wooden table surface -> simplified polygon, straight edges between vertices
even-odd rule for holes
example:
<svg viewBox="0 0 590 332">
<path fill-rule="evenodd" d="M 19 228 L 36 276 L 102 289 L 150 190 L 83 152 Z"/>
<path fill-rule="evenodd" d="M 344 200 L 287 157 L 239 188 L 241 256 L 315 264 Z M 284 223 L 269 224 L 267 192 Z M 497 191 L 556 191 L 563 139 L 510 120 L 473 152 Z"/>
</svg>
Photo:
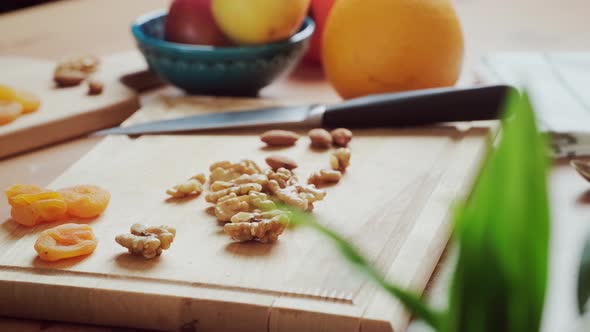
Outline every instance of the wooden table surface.
<svg viewBox="0 0 590 332">
<path fill-rule="evenodd" d="M 103 55 L 132 49 L 134 45 L 129 29 L 130 22 L 141 13 L 166 6 L 169 0 L 64 0 L 11 13 L 0 15 L 0 55 L 23 55 L 54 59 L 67 55 L 85 53 Z M 463 24 L 466 41 L 466 55 L 463 81 L 469 80 L 480 57 L 488 52 L 514 50 L 590 50 L 590 41 L 587 37 L 588 27 L 587 17 L 590 7 L 587 0 L 457 0 L 455 3 Z M 550 183 L 554 225 L 553 223 L 550 287 L 547 299 L 545 331 L 565 331 L 574 318 L 574 285 L 581 241 L 590 228 L 590 186 L 579 178 L 565 161 L 556 161 L 551 173 Z M 0 161 L 0 189 L 9 186 L 15 179 L 42 185 L 47 184 L 93 147 L 99 140 L 91 138 L 81 138 Z M 316 72 L 304 69 L 294 78 L 268 89 L 265 93 L 272 96 L 289 97 L 305 95 L 308 99 L 332 97 L 332 93 Z M 5 317 L 0 319 L 0 331 L 122 331 L 119 329 L 22 320 Z M 444 304 L 446 280 L 449 274 L 442 272 L 435 277 L 431 289 L 431 300 L 440 305 Z M 3 200 L 0 204 L 0 220 L 6 220 L 8 216 L 6 204 Z M 419 323 L 409 328 L 414 331 L 422 330 Z M 449 264 L 442 264 L 442 270 L 449 270 Z"/>
</svg>

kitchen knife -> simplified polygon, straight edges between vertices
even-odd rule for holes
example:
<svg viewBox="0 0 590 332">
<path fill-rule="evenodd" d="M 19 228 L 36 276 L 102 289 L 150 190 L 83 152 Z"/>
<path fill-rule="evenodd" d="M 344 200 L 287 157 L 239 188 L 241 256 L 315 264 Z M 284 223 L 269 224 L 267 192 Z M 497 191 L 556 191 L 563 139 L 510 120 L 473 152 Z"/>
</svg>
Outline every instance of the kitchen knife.
<svg viewBox="0 0 590 332">
<path fill-rule="evenodd" d="M 291 126 L 323 127 L 330 128 L 339 127 L 356 128 L 420 126 L 443 122 L 471 121 L 497 119 L 504 99 L 512 87 L 505 85 L 494 85 L 463 88 L 438 88 L 399 93 L 380 94 L 367 96 L 327 105 L 320 104 L 303 106 L 271 108 L 256 110 L 205 114 L 108 129 L 97 132 L 97 135 L 123 134 L 130 135 L 176 133 L 204 130 L 270 126 L 284 127 Z"/>
</svg>

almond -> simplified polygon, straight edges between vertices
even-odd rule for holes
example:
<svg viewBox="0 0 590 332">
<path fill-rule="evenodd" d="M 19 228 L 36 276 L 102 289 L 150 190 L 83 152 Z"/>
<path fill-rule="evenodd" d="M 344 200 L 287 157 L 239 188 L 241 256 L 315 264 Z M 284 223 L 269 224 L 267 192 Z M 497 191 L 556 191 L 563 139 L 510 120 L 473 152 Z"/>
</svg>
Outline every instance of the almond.
<svg viewBox="0 0 590 332">
<path fill-rule="evenodd" d="M 316 128 L 309 131 L 308 135 L 311 141 L 311 145 L 312 147 L 321 148 L 329 148 L 332 143 L 332 137 L 330 133 L 326 130 L 322 128 Z"/>
<path fill-rule="evenodd" d="M 348 129 L 344 128 L 338 128 L 331 131 L 331 134 L 334 145 L 335 145 L 339 147 L 347 147 L 353 136 L 352 132 Z"/>
<path fill-rule="evenodd" d="M 59 87 L 71 87 L 76 86 L 80 84 L 87 78 L 87 74 L 83 72 L 78 70 L 68 69 L 58 69 L 54 74 L 54 80 Z"/>
<path fill-rule="evenodd" d="M 92 79 L 88 81 L 88 95 L 101 95 L 104 89 L 104 85 L 102 82 L 95 80 Z"/>
<path fill-rule="evenodd" d="M 287 157 L 278 155 L 271 155 L 265 159 L 266 163 L 274 170 L 272 171 L 276 171 L 280 168 L 284 168 L 290 170 L 292 170 L 298 167 L 298 164 L 293 160 Z"/>
<path fill-rule="evenodd" d="M 265 143 L 269 146 L 291 146 L 295 144 L 299 137 L 295 132 L 283 130 L 271 130 L 264 133 L 260 136 L 261 141 Z"/>
</svg>

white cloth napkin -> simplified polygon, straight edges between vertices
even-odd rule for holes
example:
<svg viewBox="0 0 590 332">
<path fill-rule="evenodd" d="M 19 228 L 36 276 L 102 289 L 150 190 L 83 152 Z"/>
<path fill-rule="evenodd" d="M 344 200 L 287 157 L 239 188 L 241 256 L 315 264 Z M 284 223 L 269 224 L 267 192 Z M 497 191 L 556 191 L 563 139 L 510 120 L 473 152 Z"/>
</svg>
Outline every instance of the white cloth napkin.
<svg viewBox="0 0 590 332">
<path fill-rule="evenodd" d="M 539 125 L 542 130 L 551 134 L 553 138 L 552 145 L 555 157 L 590 155 L 590 52 L 545 53 L 533 52 L 511 52 L 509 53 L 495 53 L 484 57 L 478 72 L 479 78 L 487 83 L 503 83 L 512 85 L 520 89 L 526 89 L 531 99 L 539 120 Z"/>
</svg>

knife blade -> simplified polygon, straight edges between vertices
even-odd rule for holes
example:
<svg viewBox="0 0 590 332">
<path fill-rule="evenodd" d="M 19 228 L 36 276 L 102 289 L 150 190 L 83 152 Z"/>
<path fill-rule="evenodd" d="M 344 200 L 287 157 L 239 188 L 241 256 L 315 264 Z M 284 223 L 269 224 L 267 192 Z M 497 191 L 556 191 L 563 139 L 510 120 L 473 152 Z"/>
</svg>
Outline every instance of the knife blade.
<svg viewBox="0 0 590 332">
<path fill-rule="evenodd" d="M 283 127 L 324 127 L 331 128 L 338 127 L 357 128 L 418 126 L 446 122 L 489 120 L 498 118 L 504 98 L 513 88 L 506 85 L 493 85 L 464 88 L 441 88 L 418 90 L 407 92 L 372 95 L 326 105 L 322 104 L 217 113 L 191 116 L 122 127 L 116 127 L 96 132 L 95 135 L 113 135 L 118 134 L 131 135 L 177 133 L 205 130 L 241 128 L 273 125 Z"/>
</svg>

